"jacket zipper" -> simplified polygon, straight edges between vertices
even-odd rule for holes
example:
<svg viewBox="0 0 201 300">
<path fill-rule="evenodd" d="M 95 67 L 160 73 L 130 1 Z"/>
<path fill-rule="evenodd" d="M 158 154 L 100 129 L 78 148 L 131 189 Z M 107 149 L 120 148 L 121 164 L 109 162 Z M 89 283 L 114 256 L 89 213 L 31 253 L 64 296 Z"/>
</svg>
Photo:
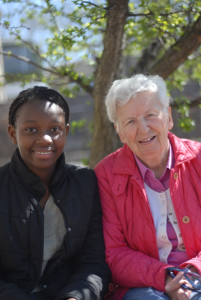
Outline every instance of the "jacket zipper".
<svg viewBox="0 0 201 300">
<path fill-rule="evenodd" d="M 44 244 L 44 216 L 42 211 L 42 213 L 42 218 L 40 218 L 41 234 L 41 240 L 40 255 L 40 265 L 38 275 L 38 277 L 36 281 L 36 287 L 38 286 L 41 278 L 42 264 L 43 260 Z M 40 205 L 39 204 L 39 208 L 40 210 Z M 41 209 L 42 210 L 42 207 Z"/>
<path fill-rule="evenodd" d="M 179 224 L 179 228 L 182 234 L 182 237 L 186 251 L 187 254 L 189 259 L 190 255 L 189 256 L 188 249 L 187 244 L 185 240 L 185 233 L 183 236 L 183 227 L 181 226 L 182 224 L 178 215 L 178 213 L 176 209 L 175 209 L 173 193 L 174 184 L 172 189 L 171 182 L 171 177 L 172 179 L 171 173 L 175 173 L 176 171 L 173 168 L 170 173 L 170 179 L 169 184 L 170 194 L 172 201 L 175 212 L 177 219 L 177 220 Z M 185 206 L 184 210 L 185 208 L 185 214 L 188 215 L 186 208 Z M 194 239 L 194 243 L 196 246 L 195 238 L 193 234 Z M 179 173 L 179 169 L 177 172 L 178 173 Z M 192 232 L 194 231 L 192 230 L 191 230 Z"/>
</svg>

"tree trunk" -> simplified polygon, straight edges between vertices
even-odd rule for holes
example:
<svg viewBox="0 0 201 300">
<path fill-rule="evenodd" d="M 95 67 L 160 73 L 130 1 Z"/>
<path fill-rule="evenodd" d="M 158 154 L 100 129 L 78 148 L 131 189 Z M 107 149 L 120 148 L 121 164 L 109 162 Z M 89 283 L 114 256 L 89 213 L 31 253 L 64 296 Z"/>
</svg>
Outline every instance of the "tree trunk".
<svg viewBox="0 0 201 300">
<path fill-rule="evenodd" d="M 158 38 L 155 38 L 151 43 L 143 52 L 141 57 L 136 65 L 133 70 L 132 70 L 130 75 L 141 73 L 146 73 L 156 60 L 156 59 L 162 48 L 162 40 Z"/>
<path fill-rule="evenodd" d="M 126 16 L 128 9 L 128 4 L 129 0 L 110 0 L 109 3 L 107 24 L 104 41 L 104 48 L 103 53 L 98 65 L 97 70 L 93 95 L 95 104 L 94 113 L 94 128 L 91 151 L 90 161 L 89 165 L 92 168 L 103 158 L 112 152 L 116 150 L 117 146 L 117 138 L 116 140 L 113 124 L 109 121 L 107 116 L 106 111 L 104 100 L 107 93 L 114 79 L 118 69 L 121 55 L 121 49 L 123 37 L 124 30 L 124 26 L 126 21 Z"/>
<path fill-rule="evenodd" d="M 181 38 L 171 47 L 156 64 L 149 69 L 150 74 L 157 74 L 161 76 L 161 77 L 165 79 L 177 69 L 179 65 L 183 63 L 191 53 L 193 53 L 201 44 L 201 14 L 197 21 L 193 24 L 193 26 L 188 28 Z"/>
</svg>

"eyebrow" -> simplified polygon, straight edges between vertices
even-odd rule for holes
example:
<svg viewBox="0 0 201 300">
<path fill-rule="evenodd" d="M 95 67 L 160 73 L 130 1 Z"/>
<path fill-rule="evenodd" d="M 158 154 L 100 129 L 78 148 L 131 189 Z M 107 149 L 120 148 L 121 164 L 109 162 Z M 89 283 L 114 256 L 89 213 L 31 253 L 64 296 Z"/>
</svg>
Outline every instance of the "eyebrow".
<svg viewBox="0 0 201 300">
<path fill-rule="evenodd" d="M 128 117 L 123 120 L 124 122 L 129 120 L 132 119 L 136 119 L 138 117 L 130 116 Z"/>
<path fill-rule="evenodd" d="M 22 123 L 24 124 L 29 123 L 38 123 L 38 121 L 36 120 L 28 120 L 30 119 L 26 120 Z M 59 124 L 63 122 L 61 122 L 57 119 L 52 119 L 51 122 L 54 123 L 58 123 Z"/>
<path fill-rule="evenodd" d="M 23 124 L 28 123 L 37 123 L 37 121 L 35 120 L 25 120 L 23 123 Z"/>
<path fill-rule="evenodd" d="M 154 112 L 156 112 L 156 109 L 152 107 L 153 108 L 148 109 L 144 112 L 144 116 L 145 115 L 153 111 Z M 135 119 L 138 117 L 136 116 L 131 115 L 124 119 L 124 121 L 126 121 L 131 119 Z"/>
</svg>

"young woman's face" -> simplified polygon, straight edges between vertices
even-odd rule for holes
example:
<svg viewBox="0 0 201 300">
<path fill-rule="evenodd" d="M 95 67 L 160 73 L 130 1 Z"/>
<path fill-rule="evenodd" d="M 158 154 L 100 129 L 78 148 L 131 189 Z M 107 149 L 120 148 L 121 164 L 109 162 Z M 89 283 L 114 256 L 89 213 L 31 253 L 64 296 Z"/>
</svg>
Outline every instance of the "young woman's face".
<svg viewBox="0 0 201 300">
<path fill-rule="evenodd" d="M 57 159 L 59 158 L 63 151 L 69 130 L 69 125 L 65 123 L 65 116 L 61 107 L 57 104 L 46 101 L 37 100 L 37 101 L 25 103 L 18 111 L 15 126 L 9 125 L 8 130 L 12 142 L 18 146 L 22 159 L 31 170 L 38 175 L 42 170 L 52 171 L 55 167 Z"/>
</svg>

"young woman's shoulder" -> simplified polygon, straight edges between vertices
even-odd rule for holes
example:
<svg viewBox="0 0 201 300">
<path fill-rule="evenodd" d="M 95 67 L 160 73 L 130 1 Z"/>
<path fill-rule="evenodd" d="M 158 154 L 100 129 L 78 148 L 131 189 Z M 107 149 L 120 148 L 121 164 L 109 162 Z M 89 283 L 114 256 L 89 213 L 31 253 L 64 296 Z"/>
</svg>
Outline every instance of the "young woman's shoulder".
<svg viewBox="0 0 201 300">
<path fill-rule="evenodd" d="M 96 180 L 96 176 L 94 170 L 87 167 L 80 166 L 68 164 L 66 164 L 68 174 L 71 176 L 79 178 L 82 178 L 83 181 L 84 177 L 86 180 L 92 179 L 90 180 Z"/>
<path fill-rule="evenodd" d="M 86 167 L 72 165 L 66 164 L 67 170 L 67 183 L 71 188 L 73 191 L 75 188 L 75 193 L 77 193 L 85 195 L 92 195 L 97 192 L 98 187 L 97 184 L 97 179 L 94 170 L 91 169 Z"/>
<path fill-rule="evenodd" d="M 9 163 L 5 164 L 6 165 L 0 167 L 0 182 L 1 182 L 5 179 L 6 181 L 9 177 L 9 173 L 10 163 Z"/>
</svg>

